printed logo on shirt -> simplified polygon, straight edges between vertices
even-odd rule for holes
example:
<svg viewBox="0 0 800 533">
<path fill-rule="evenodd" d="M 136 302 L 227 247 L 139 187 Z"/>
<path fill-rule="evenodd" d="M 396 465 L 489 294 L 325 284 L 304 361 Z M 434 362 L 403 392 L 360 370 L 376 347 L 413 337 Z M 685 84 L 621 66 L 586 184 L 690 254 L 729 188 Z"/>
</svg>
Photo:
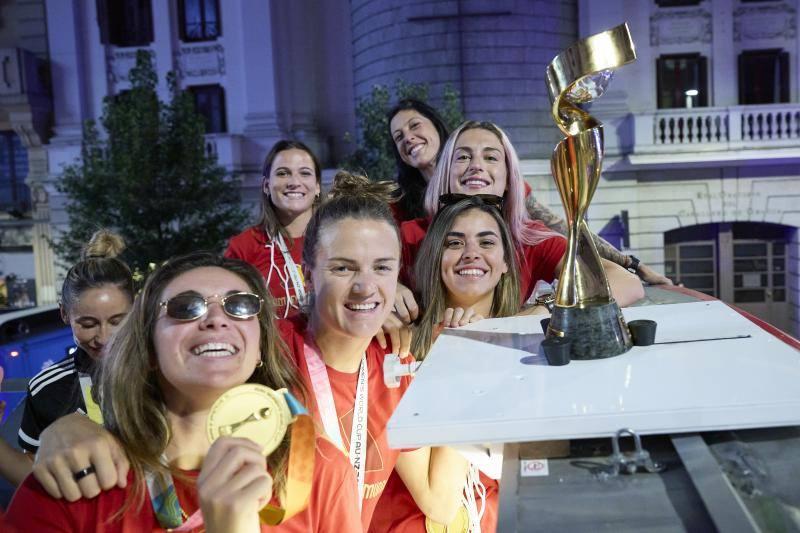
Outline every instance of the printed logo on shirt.
<svg viewBox="0 0 800 533">
<path fill-rule="evenodd" d="M 381 472 L 384 468 L 384 464 L 380 448 L 377 443 L 371 432 L 367 428 L 366 473 L 373 472 Z M 352 426 L 354 418 L 354 412 L 352 409 L 339 418 L 342 432 L 348 451 L 350 447 L 349 437 L 350 438 L 349 430 Z"/>
</svg>

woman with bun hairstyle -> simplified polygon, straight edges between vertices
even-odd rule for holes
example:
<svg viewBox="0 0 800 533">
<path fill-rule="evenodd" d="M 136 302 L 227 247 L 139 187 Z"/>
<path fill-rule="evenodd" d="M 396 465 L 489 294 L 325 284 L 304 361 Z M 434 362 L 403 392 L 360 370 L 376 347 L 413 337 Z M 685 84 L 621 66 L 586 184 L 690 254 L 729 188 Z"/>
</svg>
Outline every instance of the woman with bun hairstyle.
<svg viewBox="0 0 800 533">
<path fill-rule="evenodd" d="M 468 464 L 457 453 L 447 448 L 422 448 L 411 451 L 389 449 L 386 428 L 388 420 L 409 384 L 409 378 L 404 378 L 397 389 L 389 389 L 384 385 L 383 360 L 392 347 L 381 348 L 374 338 L 391 311 L 397 285 L 400 257 L 399 234 L 387 201 L 396 187 L 390 182 L 374 183 L 363 177 L 340 172 L 336 177 L 329 199 L 317 209 L 307 229 L 303 258 L 313 296 L 307 317 L 295 317 L 282 323 L 283 335 L 312 391 L 310 405 L 331 439 L 347 451 L 354 468 L 362 497 L 362 524 L 367 529 L 373 516 L 384 513 L 375 507 L 391 472 L 394 468 L 421 509 L 441 521 L 449 521 L 457 511 Z"/>
<path fill-rule="evenodd" d="M 505 133 L 492 122 L 467 121 L 454 131 L 445 145 L 435 174 L 427 188 L 424 203 L 428 218 L 406 222 L 402 226 L 404 267 L 407 278 L 411 278 L 411 268 L 428 227 L 429 222 L 440 208 L 442 198 L 450 195 L 495 197 L 512 236 L 520 265 L 520 284 L 521 304 L 529 299 L 538 280 L 552 282 L 559 272 L 566 247 L 566 239 L 540 222 L 530 219 L 525 204 L 524 185 L 516 152 Z M 622 306 L 629 305 L 643 296 L 643 289 L 639 280 L 620 266 L 604 259 L 603 263 L 614 298 Z"/>
<path fill-rule="evenodd" d="M 72 329 L 75 346 L 65 358 L 40 372 L 29 381 L 24 407 L 24 412 L 18 436 L 19 444 L 26 453 L 20 453 L 0 440 L 0 471 L 11 483 L 18 485 L 31 470 L 31 462 L 38 449 L 40 433 L 55 420 L 70 413 L 77 412 L 95 416 L 98 408 L 91 396 L 91 376 L 111 337 L 129 312 L 134 294 L 132 275 L 127 265 L 118 258 L 125 246 L 121 237 L 106 230 L 100 230 L 93 235 L 81 254 L 81 260 L 68 270 L 62 286 L 60 308 L 62 318 Z"/>
<path fill-rule="evenodd" d="M 397 180 L 402 192 L 401 198 L 393 207 L 398 224 L 425 216 L 424 199 L 426 186 L 432 179 L 449 133 L 443 120 L 433 107 L 416 99 L 402 99 L 387 115 L 398 171 Z M 635 268 L 637 275 L 650 284 L 672 284 L 672 281 L 632 257 L 622 253 L 600 236 L 593 234 L 594 241 L 601 256 L 625 268 Z M 529 185 L 523 181 L 525 204 L 530 219 L 539 221 L 549 228 L 564 235 L 568 232 L 565 220 L 536 200 Z"/>
<path fill-rule="evenodd" d="M 322 195 L 321 182 L 321 168 L 318 160 L 309 147 L 299 141 L 281 140 L 274 144 L 265 159 L 262 170 L 262 183 L 261 214 L 258 222 L 230 240 L 225 256 L 244 260 L 254 265 L 261 272 L 274 299 L 277 317 L 285 317 L 298 313 L 306 295 L 301 265 L 304 234 L 309 220 Z"/>
<path fill-rule="evenodd" d="M 70 503 L 51 497 L 37 479 L 29 476 L 17 491 L 6 514 L 9 524 L 25 531 L 121 532 L 126 531 L 205 531 L 209 533 L 358 531 L 361 527 L 353 471 L 342 453 L 317 433 L 304 408 L 304 387 L 277 334 L 269 297 L 262 276 L 251 264 L 202 252 L 171 259 L 151 274 L 101 363 L 98 380 L 104 426 L 122 447 L 131 467 L 122 484 L 93 498 Z M 72 476 L 79 484 L 95 476 L 101 465 L 87 461 L 73 448 Z M 286 432 L 275 429 L 272 439 L 264 435 L 285 423 Z"/>
</svg>

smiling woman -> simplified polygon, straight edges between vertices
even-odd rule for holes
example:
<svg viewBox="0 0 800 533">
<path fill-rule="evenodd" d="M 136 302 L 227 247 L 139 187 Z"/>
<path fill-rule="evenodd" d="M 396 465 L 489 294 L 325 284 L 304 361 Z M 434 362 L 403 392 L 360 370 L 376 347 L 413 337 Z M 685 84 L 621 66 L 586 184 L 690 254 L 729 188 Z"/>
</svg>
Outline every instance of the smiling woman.
<svg viewBox="0 0 800 533">
<path fill-rule="evenodd" d="M 288 405 L 296 406 L 293 414 L 304 412 L 296 397 L 304 399 L 304 388 L 294 367 L 287 358 L 276 331 L 269 298 L 260 273 L 245 262 L 199 253 L 170 260 L 150 275 L 131 312 L 101 364 L 100 387 L 104 425 L 122 445 L 133 471 L 116 487 L 92 499 L 69 503 L 49 496 L 39 482 L 30 477 L 19 488 L 8 510 L 8 523 L 25 531 L 148 531 L 177 528 L 194 531 L 201 527 L 210 533 L 261 530 L 261 522 L 275 527 L 269 531 L 357 531 L 360 527 L 353 471 L 341 453 L 327 440 L 314 435 L 313 425 L 309 436 L 291 431 L 278 438 L 274 451 L 234 433 L 243 422 L 225 425 L 231 435 L 210 440 L 209 421 L 219 400 L 227 391 L 246 383 L 269 388 Z M 83 483 L 100 476 L 101 464 L 86 463 L 71 465 L 75 482 Z M 296 500 L 296 486 L 305 486 L 305 505 L 289 505 Z M 238 418 L 248 421 L 269 416 L 262 410 Z M 287 514 L 259 515 L 266 504 Z M 291 465 L 300 460 L 300 470 Z"/>
<path fill-rule="evenodd" d="M 254 265 L 262 274 L 275 301 L 278 316 L 285 317 L 298 313 L 306 295 L 300 261 L 305 231 L 315 207 L 319 204 L 322 193 L 321 184 L 321 167 L 316 157 L 307 146 L 298 141 L 281 140 L 274 145 L 265 159 L 263 167 L 261 218 L 256 224 L 230 240 L 225 256 L 244 260 Z"/>
<path fill-rule="evenodd" d="M 38 451 L 40 433 L 58 418 L 77 411 L 92 414 L 95 404 L 91 397 L 91 376 L 112 335 L 129 312 L 133 297 L 133 283 L 130 269 L 116 257 L 124 250 L 124 243 L 120 237 L 106 230 L 102 230 L 95 233 L 82 252 L 81 260 L 68 270 L 62 287 L 60 308 L 63 321 L 70 325 L 75 343 L 68 356 L 47 368 L 32 378 L 28 386 L 23 416 L 18 436 L 20 447 L 28 453 L 24 455 L 0 441 L 0 473 L 17 486 L 31 470 L 32 455 Z"/>
</svg>

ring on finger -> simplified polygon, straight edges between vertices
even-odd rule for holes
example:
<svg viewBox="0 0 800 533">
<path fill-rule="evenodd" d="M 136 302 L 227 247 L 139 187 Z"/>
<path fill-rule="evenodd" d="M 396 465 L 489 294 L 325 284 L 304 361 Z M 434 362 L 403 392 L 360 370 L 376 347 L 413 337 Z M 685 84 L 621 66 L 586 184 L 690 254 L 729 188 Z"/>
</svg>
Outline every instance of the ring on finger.
<svg viewBox="0 0 800 533">
<path fill-rule="evenodd" d="M 77 482 L 86 477 L 95 473 L 95 469 L 94 465 L 90 465 L 90 466 L 73 473 L 73 479 Z"/>
</svg>

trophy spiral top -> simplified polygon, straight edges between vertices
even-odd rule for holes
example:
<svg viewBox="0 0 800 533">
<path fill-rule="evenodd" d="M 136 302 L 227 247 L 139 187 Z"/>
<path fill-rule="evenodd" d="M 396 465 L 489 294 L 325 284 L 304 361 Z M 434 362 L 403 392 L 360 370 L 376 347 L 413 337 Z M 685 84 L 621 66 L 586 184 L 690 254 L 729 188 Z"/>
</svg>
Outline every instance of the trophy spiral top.
<svg viewBox="0 0 800 533">
<path fill-rule="evenodd" d="M 635 60 L 636 56 L 634 45 L 626 22 L 609 30 L 588 37 L 577 42 L 562 52 L 552 60 L 546 71 L 547 84 L 552 105 L 552 115 L 556 123 L 565 135 L 573 135 L 586 129 L 598 126 L 599 122 L 577 106 L 577 104 L 588 103 L 602 95 L 608 86 L 613 75 L 613 70 Z"/>
</svg>

